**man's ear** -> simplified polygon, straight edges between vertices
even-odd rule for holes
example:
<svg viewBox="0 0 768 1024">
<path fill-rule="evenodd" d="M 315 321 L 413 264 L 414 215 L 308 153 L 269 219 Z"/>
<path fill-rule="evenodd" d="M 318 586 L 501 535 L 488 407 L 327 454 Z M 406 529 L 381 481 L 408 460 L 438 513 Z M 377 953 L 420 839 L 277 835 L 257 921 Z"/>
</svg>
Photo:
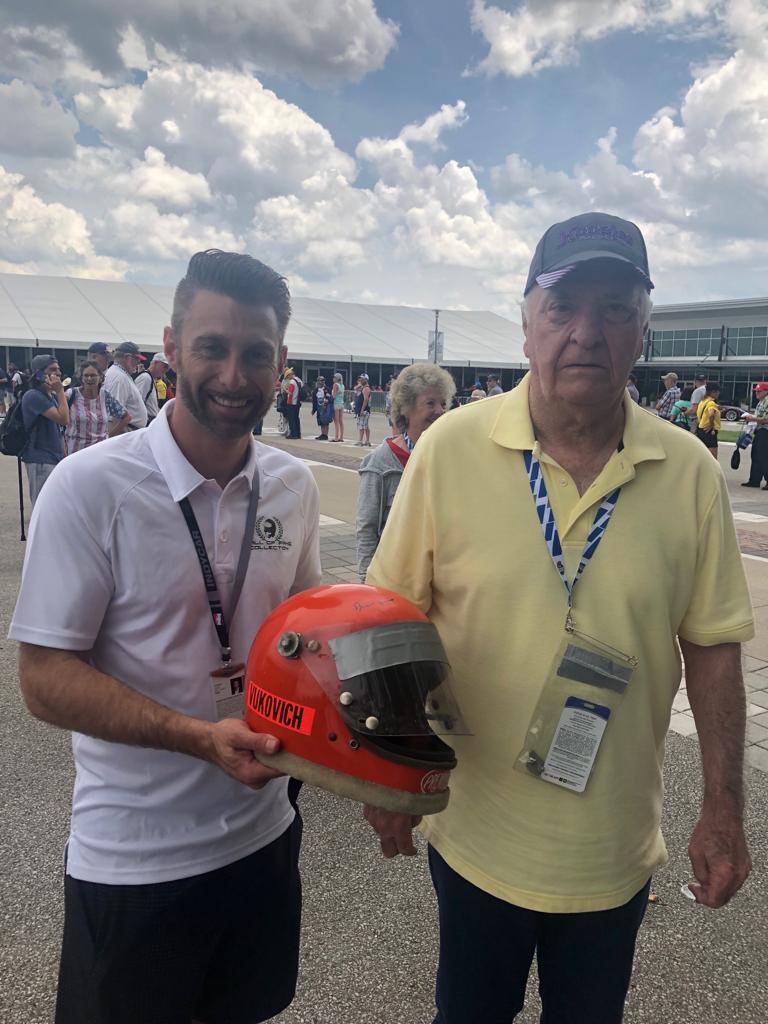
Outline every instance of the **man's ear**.
<svg viewBox="0 0 768 1024">
<path fill-rule="evenodd" d="M 172 369 L 177 373 L 177 347 L 174 332 L 170 326 L 165 326 L 163 334 L 163 347 L 164 353 Z"/>
</svg>

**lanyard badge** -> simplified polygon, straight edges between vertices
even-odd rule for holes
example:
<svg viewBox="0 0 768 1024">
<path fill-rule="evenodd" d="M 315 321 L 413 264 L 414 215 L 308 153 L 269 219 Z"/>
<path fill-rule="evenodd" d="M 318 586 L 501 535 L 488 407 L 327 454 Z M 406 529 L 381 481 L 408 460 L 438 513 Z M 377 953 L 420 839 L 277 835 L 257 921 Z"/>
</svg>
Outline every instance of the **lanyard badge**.
<svg viewBox="0 0 768 1024">
<path fill-rule="evenodd" d="M 525 451 L 524 459 L 532 495 L 548 551 L 565 589 L 567 598 L 566 637 L 558 652 L 531 719 L 523 747 L 516 761 L 516 768 L 533 777 L 577 793 L 583 793 L 589 781 L 603 737 L 612 715 L 617 712 L 638 660 L 575 629 L 573 611 L 575 589 L 604 537 L 620 495 L 620 487 L 603 499 L 595 515 L 573 581 L 568 580 L 560 538 L 539 461 L 531 451 Z"/>
<path fill-rule="evenodd" d="M 244 673 L 245 667 L 243 663 L 232 663 L 229 625 L 201 531 L 189 499 L 184 497 L 179 504 L 192 540 L 200 566 L 212 620 L 220 648 L 221 663 L 210 674 L 218 721 L 227 717 L 240 717 L 243 709 Z M 254 473 L 248 510 L 232 593 L 229 612 L 229 622 L 233 619 L 242 589 L 251 553 L 251 544 L 260 494 L 260 483 L 258 466 Z"/>
</svg>

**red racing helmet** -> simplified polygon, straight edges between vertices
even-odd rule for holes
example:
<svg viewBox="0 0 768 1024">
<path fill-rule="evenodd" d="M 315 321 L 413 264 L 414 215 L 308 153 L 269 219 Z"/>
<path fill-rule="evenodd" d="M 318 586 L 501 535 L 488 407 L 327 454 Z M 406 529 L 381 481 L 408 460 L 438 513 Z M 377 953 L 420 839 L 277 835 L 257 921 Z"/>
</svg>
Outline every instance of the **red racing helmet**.
<svg viewBox="0 0 768 1024">
<path fill-rule="evenodd" d="M 450 668 L 437 630 L 414 604 L 391 591 L 364 585 L 338 585 L 313 588 L 286 600 L 264 621 L 253 643 L 247 662 L 245 720 L 251 729 L 279 737 L 282 749 L 273 755 L 258 755 L 261 762 L 332 792 L 388 810 L 421 815 L 437 813 L 447 806 L 449 773 L 456 765 L 455 753 L 442 738 L 468 733 L 450 689 Z"/>
</svg>

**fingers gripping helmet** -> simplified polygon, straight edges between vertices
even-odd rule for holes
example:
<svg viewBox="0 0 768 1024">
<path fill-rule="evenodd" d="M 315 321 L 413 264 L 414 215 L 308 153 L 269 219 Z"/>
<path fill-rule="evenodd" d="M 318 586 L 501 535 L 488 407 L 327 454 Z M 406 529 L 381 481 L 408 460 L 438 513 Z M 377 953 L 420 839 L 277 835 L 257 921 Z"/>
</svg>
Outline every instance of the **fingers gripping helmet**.
<svg viewBox="0 0 768 1024">
<path fill-rule="evenodd" d="M 392 592 L 365 585 L 338 585 L 313 588 L 285 601 L 265 620 L 254 641 L 248 658 L 245 721 L 254 731 L 270 733 L 282 740 L 279 753 L 258 756 L 264 763 L 332 792 L 390 810 L 419 815 L 435 813 L 447 806 L 449 772 L 457 765 L 452 749 L 438 737 L 467 732 L 449 689 L 449 666 L 437 630 L 414 604 Z"/>
</svg>

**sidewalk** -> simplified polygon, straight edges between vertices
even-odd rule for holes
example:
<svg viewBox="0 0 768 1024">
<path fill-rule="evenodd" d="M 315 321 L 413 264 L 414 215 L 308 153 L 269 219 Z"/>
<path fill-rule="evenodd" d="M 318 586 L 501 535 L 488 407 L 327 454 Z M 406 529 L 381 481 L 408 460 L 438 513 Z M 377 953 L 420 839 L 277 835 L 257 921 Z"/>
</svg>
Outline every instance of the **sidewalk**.
<svg viewBox="0 0 768 1024">
<path fill-rule="evenodd" d="M 437 950 L 437 918 L 423 842 L 416 858 L 384 861 L 357 805 L 305 785 L 299 799 L 305 827 L 301 861 L 304 891 L 303 937 L 298 991 L 293 1005 L 275 1019 L 276 1024 L 430 1024 L 433 1018 L 433 987 Z M 746 825 L 754 863 L 753 875 L 730 906 L 715 912 L 690 903 L 680 895 L 680 886 L 692 876 L 686 848 L 700 808 L 701 786 L 698 745 L 694 736 L 669 733 L 666 742 L 664 832 L 671 859 L 654 874 L 653 889 L 661 901 L 649 905 L 639 942 L 624 1024 L 766 1024 L 768 924 L 768 772 L 746 768 L 749 797 Z M 67 834 L 72 777 L 70 736 L 30 718 L 23 706 L 16 682 L 16 645 L 0 639 L 0 772 L 4 807 L 0 837 L 0 1021 L 4 1024 L 51 1024 L 62 918 L 62 853 Z M 0 568 L 0 628 L 5 636 L 17 589 L 24 547 L 19 542 L 14 460 L 0 460 L 0 529 L 6 542 Z M 763 714 L 768 678 L 768 562 L 744 560 L 756 608 L 758 638 L 746 646 L 750 703 Z M 355 581 L 354 526 L 339 517 L 354 515 L 341 509 L 321 522 L 324 577 L 328 583 Z M 296 442 L 296 455 L 318 461 L 329 447 L 340 467 L 353 470 L 367 450 L 311 442 Z M 540 1009 L 533 974 L 526 1007 L 514 1024 L 538 1024 Z M 768 496 L 746 492 L 761 520 L 748 528 L 764 536 Z M 325 479 L 338 477 L 353 492 L 357 474 L 324 469 Z M 754 738 L 749 753 L 751 765 L 763 758 L 764 740 Z M 756 712 L 749 720 L 752 737 L 765 727 Z M 680 702 L 679 716 L 693 722 Z"/>
</svg>

